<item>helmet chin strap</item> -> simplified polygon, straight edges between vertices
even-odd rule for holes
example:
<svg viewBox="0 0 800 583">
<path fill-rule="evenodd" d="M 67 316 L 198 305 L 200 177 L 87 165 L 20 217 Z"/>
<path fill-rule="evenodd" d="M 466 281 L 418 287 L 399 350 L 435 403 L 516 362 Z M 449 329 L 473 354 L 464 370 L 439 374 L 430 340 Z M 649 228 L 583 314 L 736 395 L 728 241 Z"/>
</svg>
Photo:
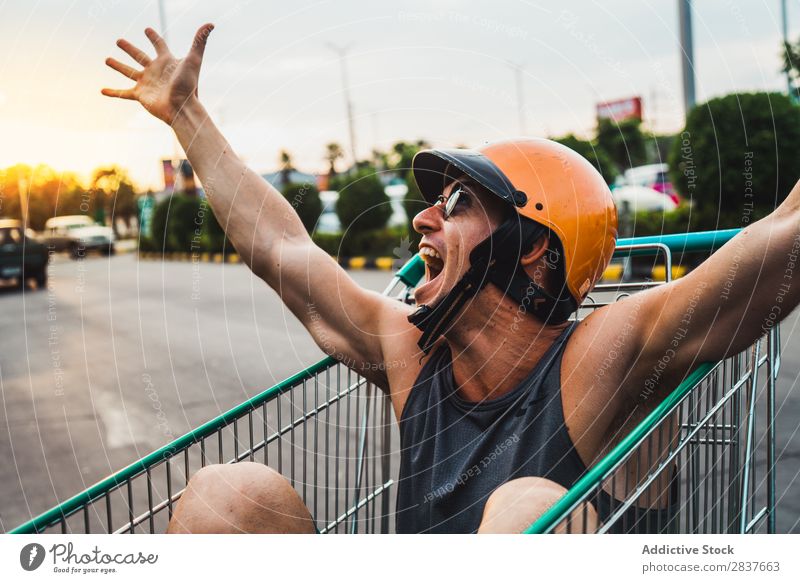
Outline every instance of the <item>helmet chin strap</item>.
<svg viewBox="0 0 800 583">
<path fill-rule="evenodd" d="M 494 284 L 515 301 L 527 312 L 531 313 L 546 323 L 556 324 L 565 321 L 576 308 L 573 300 L 567 293 L 556 299 L 530 278 L 518 262 L 523 249 L 529 249 L 534 242 L 548 230 L 538 223 L 531 222 L 525 225 L 517 218 L 509 218 L 488 237 L 476 246 L 470 254 L 470 268 L 445 296 L 433 306 L 421 305 L 408 317 L 408 321 L 423 332 L 418 344 L 424 354 L 428 354 L 436 341 L 446 332 L 467 301 L 474 296 L 490 282 Z M 508 253 L 509 248 L 517 251 Z"/>
</svg>

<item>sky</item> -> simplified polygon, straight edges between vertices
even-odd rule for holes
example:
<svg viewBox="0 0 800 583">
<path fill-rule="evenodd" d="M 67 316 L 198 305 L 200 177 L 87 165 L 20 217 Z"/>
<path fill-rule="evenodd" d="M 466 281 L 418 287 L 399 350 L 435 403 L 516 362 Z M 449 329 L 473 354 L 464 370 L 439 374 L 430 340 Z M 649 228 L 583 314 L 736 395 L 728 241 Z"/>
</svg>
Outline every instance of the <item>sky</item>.
<svg viewBox="0 0 800 583">
<path fill-rule="evenodd" d="M 300 170 L 325 171 L 324 145 L 335 140 L 350 149 L 339 59 L 330 45 L 346 47 L 359 157 L 367 157 L 373 148 L 386 149 L 395 141 L 425 139 L 437 146 L 475 145 L 518 135 L 592 134 L 596 102 L 637 95 L 643 97 L 646 126 L 659 132 L 679 131 L 683 120 L 677 0 L 614 0 L 506 1 L 407 0 L 403 2 L 309 1 L 164 0 L 166 28 L 162 28 L 157 1 L 131 0 L 0 0 L 0 169 L 16 163 L 43 164 L 86 176 L 99 165 L 117 164 L 127 168 L 139 188 L 162 187 L 159 160 L 181 152 L 167 126 L 149 116 L 138 103 L 101 97 L 101 87 L 128 87 L 130 82 L 104 65 L 105 57 L 127 58 L 114 44 L 121 36 L 153 52 L 142 32 L 147 25 L 165 31 L 173 54 L 185 54 L 197 27 L 208 20 L 216 25 L 207 45 L 199 89 L 200 97 L 236 151 L 258 172 L 276 170 L 279 150 L 288 149 Z M 781 22 L 779 0 L 693 0 L 693 14 L 697 102 L 735 91 L 786 91 L 786 81 L 780 70 Z M 790 40 L 800 39 L 800 0 L 787 0 Z M 521 66 L 524 121 L 520 122 L 514 67 Z"/>
</svg>

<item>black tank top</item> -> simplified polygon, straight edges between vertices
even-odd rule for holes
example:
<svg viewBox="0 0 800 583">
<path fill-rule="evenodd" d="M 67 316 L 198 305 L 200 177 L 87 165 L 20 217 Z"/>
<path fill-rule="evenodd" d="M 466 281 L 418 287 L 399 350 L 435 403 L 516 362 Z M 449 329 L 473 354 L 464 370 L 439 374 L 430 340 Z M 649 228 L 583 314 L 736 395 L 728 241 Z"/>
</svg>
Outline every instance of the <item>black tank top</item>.
<svg viewBox="0 0 800 583">
<path fill-rule="evenodd" d="M 475 533 L 481 520 L 485 502 L 494 489 L 512 479 L 528 476 L 545 477 L 569 489 L 587 469 L 574 447 L 564 422 L 560 385 L 561 361 L 568 339 L 578 323 L 571 323 L 549 348 L 531 372 L 518 386 L 499 398 L 470 403 L 458 395 L 453 381 L 451 354 L 446 344 L 439 348 L 424 365 L 406 402 L 400 419 L 401 461 L 397 500 L 396 529 L 398 533 Z M 602 493 L 604 499 L 597 509 L 601 518 L 614 507 L 612 498 Z M 657 522 L 664 525 L 666 516 L 657 516 Z M 638 525 L 643 517 L 636 516 Z"/>
</svg>

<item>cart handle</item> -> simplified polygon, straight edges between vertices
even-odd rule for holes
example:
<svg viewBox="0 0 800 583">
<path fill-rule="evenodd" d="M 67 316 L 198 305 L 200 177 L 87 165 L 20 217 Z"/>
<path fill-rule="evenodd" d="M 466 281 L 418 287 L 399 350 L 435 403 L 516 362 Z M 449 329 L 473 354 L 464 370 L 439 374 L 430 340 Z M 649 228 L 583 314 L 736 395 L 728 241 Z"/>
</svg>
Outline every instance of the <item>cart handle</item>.
<svg viewBox="0 0 800 583">
<path fill-rule="evenodd" d="M 660 250 L 655 247 L 649 248 L 625 249 L 632 245 L 664 245 L 672 252 L 691 252 L 714 251 L 726 243 L 742 230 L 741 229 L 733 229 L 687 233 L 625 238 L 618 239 L 613 258 L 620 258 L 632 256 L 639 256 L 656 255 Z M 424 275 L 424 262 L 418 254 L 413 257 L 397 272 L 396 277 L 407 286 L 414 288 Z"/>
</svg>

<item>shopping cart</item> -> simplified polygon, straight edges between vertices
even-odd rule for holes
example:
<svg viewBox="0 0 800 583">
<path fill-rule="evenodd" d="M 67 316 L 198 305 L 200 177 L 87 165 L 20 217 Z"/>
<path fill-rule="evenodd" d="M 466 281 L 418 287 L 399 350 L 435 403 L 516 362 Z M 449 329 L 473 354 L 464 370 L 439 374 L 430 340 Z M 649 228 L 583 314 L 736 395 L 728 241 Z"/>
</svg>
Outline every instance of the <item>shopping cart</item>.
<svg viewBox="0 0 800 583">
<path fill-rule="evenodd" d="M 11 533 L 108 533 L 163 532 L 192 473 L 207 464 L 257 461 L 270 465 L 287 477 L 304 500 L 322 533 L 392 532 L 394 528 L 394 485 L 398 468 L 399 438 L 389 398 L 363 377 L 329 357 L 266 390 L 15 529 Z M 635 531 L 641 527 L 639 519 L 628 525 L 631 515 L 664 504 L 673 510 L 665 524 L 646 525 L 651 532 L 753 532 L 765 523 L 767 532 L 774 532 L 774 392 L 779 363 L 779 333 L 776 325 L 747 352 L 720 363 L 702 364 L 653 411 L 634 427 L 527 532 Z M 711 252 L 735 235 L 737 230 L 618 240 L 615 259 L 646 255 L 663 257 L 666 282 L 672 279 L 672 253 Z M 578 319 L 588 311 L 661 282 L 645 281 L 600 284 L 578 312 Z M 425 272 L 418 256 L 400 269 L 384 293 L 410 302 L 410 292 Z M 759 368 L 767 366 L 767 400 L 765 422 L 756 426 Z M 601 496 L 611 503 L 598 527 L 589 529 L 587 501 L 597 505 Z M 766 488 L 766 503 L 755 506 Z"/>
</svg>

